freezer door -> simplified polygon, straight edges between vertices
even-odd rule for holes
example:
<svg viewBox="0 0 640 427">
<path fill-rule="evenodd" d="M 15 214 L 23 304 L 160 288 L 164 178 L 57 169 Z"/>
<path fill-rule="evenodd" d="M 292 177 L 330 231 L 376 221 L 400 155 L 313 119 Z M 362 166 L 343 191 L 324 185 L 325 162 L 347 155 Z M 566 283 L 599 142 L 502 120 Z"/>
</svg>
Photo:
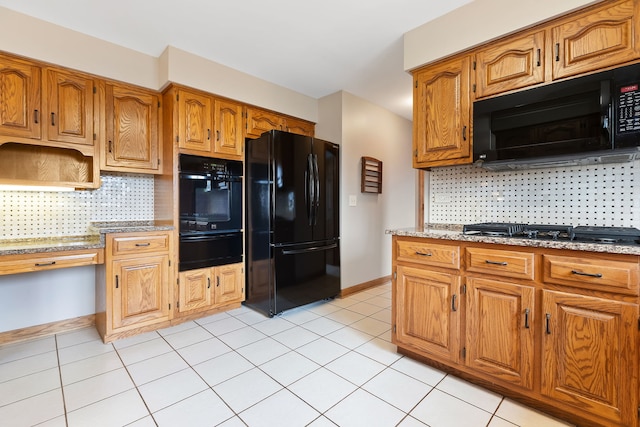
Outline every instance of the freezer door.
<svg viewBox="0 0 640 427">
<path fill-rule="evenodd" d="M 338 146 L 322 140 L 314 139 L 313 144 L 314 175 L 315 183 L 315 189 L 314 193 L 315 199 L 312 212 L 313 224 L 313 241 L 334 239 L 339 237 L 339 151 Z"/>
<path fill-rule="evenodd" d="M 339 240 L 293 246 L 279 247 L 274 247 L 275 268 L 274 315 L 282 311 L 338 295 L 340 291 L 340 255 Z"/>
<path fill-rule="evenodd" d="M 272 148 L 273 152 L 273 159 L 270 182 L 272 194 L 272 218 L 273 244 L 289 244 L 313 241 L 311 215 L 312 203 L 315 198 L 314 192 L 316 187 L 313 181 L 313 167 L 311 147 L 311 138 L 284 132 L 273 132 Z"/>
</svg>

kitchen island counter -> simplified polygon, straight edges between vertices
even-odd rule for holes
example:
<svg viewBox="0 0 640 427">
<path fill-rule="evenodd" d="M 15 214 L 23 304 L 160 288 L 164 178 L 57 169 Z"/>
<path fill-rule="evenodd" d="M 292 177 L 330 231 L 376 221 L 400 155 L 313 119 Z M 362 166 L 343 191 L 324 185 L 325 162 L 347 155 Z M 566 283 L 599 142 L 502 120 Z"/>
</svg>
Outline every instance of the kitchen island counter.
<svg viewBox="0 0 640 427">
<path fill-rule="evenodd" d="M 409 228 L 389 229 L 385 230 L 386 234 L 409 237 L 415 237 L 456 241 L 500 244 L 505 245 L 559 249 L 594 252 L 617 254 L 640 255 L 640 245 L 579 242 L 571 241 L 520 238 L 516 237 L 487 236 L 483 235 L 463 234 L 462 231 L 463 226 L 454 224 L 426 224 L 423 230 L 419 230 L 414 227 Z"/>
</svg>

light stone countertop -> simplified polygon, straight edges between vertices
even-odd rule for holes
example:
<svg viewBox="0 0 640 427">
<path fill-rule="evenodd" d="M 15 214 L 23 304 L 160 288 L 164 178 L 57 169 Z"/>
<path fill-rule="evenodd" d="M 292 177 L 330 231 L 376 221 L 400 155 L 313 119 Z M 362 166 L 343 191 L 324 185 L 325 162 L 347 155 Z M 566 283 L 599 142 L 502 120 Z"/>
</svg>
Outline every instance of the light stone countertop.
<svg viewBox="0 0 640 427">
<path fill-rule="evenodd" d="M 173 226 L 157 223 L 153 220 L 148 221 L 92 222 L 89 227 L 89 234 L 77 236 L 66 236 L 39 238 L 28 238 L 22 239 L 0 240 L 0 256 L 58 252 L 91 249 L 101 249 L 105 247 L 105 234 L 111 233 L 174 230 Z"/>
<path fill-rule="evenodd" d="M 391 229 L 385 230 L 386 234 L 402 236 L 459 241 L 500 244 L 505 245 L 572 250 L 604 253 L 619 254 L 640 255 L 640 245 L 609 244 L 605 243 L 591 243 L 567 241 L 559 241 L 510 237 L 502 237 L 471 235 L 466 235 L 462 233 L 462 225 L 438 224 L 426 224 L 424 230 L 420 231 L 413 227 L 409 228 Z"/>
</svg>

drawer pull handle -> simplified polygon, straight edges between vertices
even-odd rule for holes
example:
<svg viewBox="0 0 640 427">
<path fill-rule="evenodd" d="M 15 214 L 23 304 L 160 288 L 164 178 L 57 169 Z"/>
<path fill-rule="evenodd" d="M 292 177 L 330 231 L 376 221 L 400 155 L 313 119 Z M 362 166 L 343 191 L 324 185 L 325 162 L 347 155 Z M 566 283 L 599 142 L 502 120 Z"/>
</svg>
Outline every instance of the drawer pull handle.
<svg viewBox="0 0 640 427">
<path fill-rule="evenodd" d="M 551 334 L 550 323 L 551 315 L 550 313 L 546 313 L 546 329 L 545 331 L 547 335 L 549 335 Z"/>
<path fill-rule="evenodd" d="M 487 264 L 503 266 L 507 266 L 509 264 L 506 262 L 500 262 L 488 260 L 485 260 L 486 265 Z"/>
<path fill-rule="evenodd" d="M 601 278 L 603 274 L 599 273 L 587 273 L 575 270 L 572 270 L 571 273 L 576 275 L 592 277 L 597 278 Z"/>
<path fill-rule="evenodd" d="M 50 261 L 52 262 L 42 263 L 35 263 L 36 268 L 37 267 L 41 267 L 54 265 L 57 263 L 54 261 Z"/>
<path fill-rule="evenodd" d="M 208 278 L 207 279 L 208 284 L 207 289 L 210 289 L 211 287 L 211 280 L 212 279 Z"/>
<path fill-rule="evenodd" d="M 220 278 L 218 275 L 216 278 L 216 286 L 219 287 L 220 285 Z"/>
<path fill-rule="evenodd" d="M 452 311 L 455 312 L 457 311 L 457 303 L 456 305 L 457 295 L 455 294 L 453 294 L 452 299 Z"/>
<path fill-rule="evenodd" d="M 424 256 L 431 257 L 432 255 L 432 253 L 425 253 L 416 251 L 415 254 L 420 256 Z"/>
<path fill-rule="evenodd" d="M 525 309 L 525 322 L 524 327 L 527 329 L 531 328 L 530 327 L 529 321 L 530 309 L 526 308 L 528 309 Z"/>
<path fill-rule="evenodd" d="M 115 277 L 115 288 L 118 289 L 119 287 L 119 277 L 117 274 Z"/>
<path fill-rule="evenodd" d="M 146 247 L 150 246 L 150 243 L 146 242 L 148 243 L 136 243 L 135 246 L 140 247 Z"/>
</svg>

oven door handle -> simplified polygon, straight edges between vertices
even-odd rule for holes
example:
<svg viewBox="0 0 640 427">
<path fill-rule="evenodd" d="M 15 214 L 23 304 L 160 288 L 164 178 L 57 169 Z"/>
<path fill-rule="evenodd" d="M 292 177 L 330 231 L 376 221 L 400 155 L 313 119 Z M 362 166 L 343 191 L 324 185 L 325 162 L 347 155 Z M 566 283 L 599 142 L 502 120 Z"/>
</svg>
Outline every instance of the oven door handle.
<svg viewBox="0 0 640 427">
<path fill-rule="evenodd" d="M 180 240 L 183 241 L 192 241 L 215 240 L 219 240 L 225 238 L 233 237 L 237 234 L 216 234 L 212 235 L 208 235 L 186 236 L 180 236 Z"/>
<path fill-rule="evenodd" d="M 327 245 L 323 246 L 312 247 L 303 249 L 299 249 L 283 250 L 282 253 L 284 255 L 291 255 L 308 253 L 312 252 L 323 251 L 333 249 L 337 247 L 337 243 Z"/>
</svg>

